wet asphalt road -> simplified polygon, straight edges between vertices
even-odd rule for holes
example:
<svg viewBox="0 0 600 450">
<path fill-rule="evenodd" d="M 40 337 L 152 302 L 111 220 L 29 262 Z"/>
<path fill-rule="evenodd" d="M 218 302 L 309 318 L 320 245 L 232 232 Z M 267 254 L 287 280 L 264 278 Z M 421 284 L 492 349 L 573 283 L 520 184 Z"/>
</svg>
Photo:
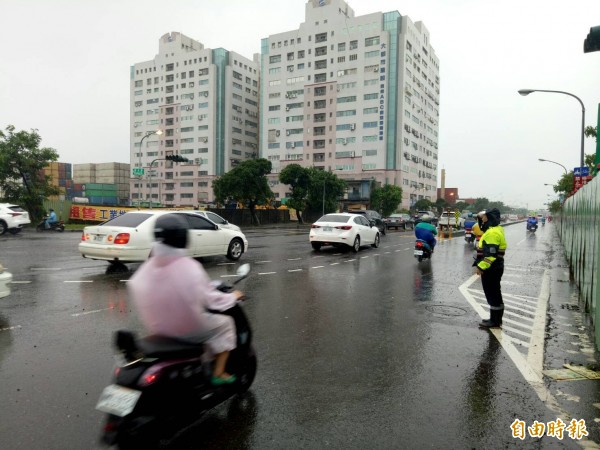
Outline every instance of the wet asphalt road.
<svg viewBox="0 0 600 450">
<path fill-rule="evenodd" d="M 319 253 L 310 250 L 307 228 L 247 230 L 251 250 L 239 261 L 252 263 L 253 273 L 240 287 L 250 296 L 245 307 L 254 329 L 260 371 L 248 396 L 222 404 L 174 442 L 174 448 L 245 448 L 268 449 L 295 448 L 580 448 L 574 440 L 547 437 L 522 441 L 512 436 L 510 425 L 516 417 L 527 422 L 556 420 L 556 414 L 547 408 L 493 335 L 476 327 L 481 317 L 459 288 L 472 278 L 472 251 L 461 238 L 439 243 L 432 261 L 418 264 L 412 255 L 412 232 L 389 232 L 378 249 L 364 248 L 357 254 L 325 248 Z M 103 415 L 93 409 L 101 391 L 110 382 L 113 359 L 110 334 L 121 327 L 142 331 L 126 296 L 126 281 L 132 272 L 106 274 L 106 263 L 81 259 L 77 251 L 80 233 L 40 234 L 25 231 L 21 236 L 0 236 L 0 259 L 14 277 L 12 296 L 0 300 L 0 397 L 3 403 L 0 430 L 3 449 L 96 449 Z M 537 297 L 541 289 L 544 264 L 550 225 L 528 237 L 519 225 L 505 227 L 509 248 L 503 292 L 519 298 Z M 206 258 L 203 264 L 213 279 L 234 273 L 237 266 L 224 258 Z M 474 279 L 469 291 L 476 299 L 480 281 Z M 523 343 L 528 330 L 520 329 Z"/>
</svg>

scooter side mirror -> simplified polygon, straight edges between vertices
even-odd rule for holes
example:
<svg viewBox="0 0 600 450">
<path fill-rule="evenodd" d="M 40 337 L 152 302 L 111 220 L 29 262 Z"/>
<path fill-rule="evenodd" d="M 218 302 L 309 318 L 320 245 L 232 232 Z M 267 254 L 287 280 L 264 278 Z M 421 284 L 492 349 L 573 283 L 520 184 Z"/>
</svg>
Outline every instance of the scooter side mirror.
<svg viewBox="0 0 600 450">
<path fill-rule="evenodd" d="M 250 264 L 247 263 L 240 265 L 236 272 L 239 277 L 244 278 L 249 274 L 250 270 Z"/>
</svg>

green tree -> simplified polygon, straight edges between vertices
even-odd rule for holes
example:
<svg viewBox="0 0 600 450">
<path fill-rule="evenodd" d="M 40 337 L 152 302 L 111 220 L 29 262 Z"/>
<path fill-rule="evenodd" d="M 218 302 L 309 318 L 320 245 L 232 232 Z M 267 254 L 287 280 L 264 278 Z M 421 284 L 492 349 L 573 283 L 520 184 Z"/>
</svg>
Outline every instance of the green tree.
<svg viewBox="0 0 600 450">
<path fill-rule="evenodd" d="M 474 211 L 477 212 L 482 211 L 487 209 L 489 204 L 489 200 L 486 198 L 477 198 L 474 203 L 473 206 Z"/>
<path fill-rule="evenodd" d="M 288 200 L 286 206 L 295 209 L 297 212 L 298 221 L 301 225 L 303 222 L 302 214 L 307 206 L 307 201 L 311 180 L 311 174 L 309 169 L 303 167 L 298 164 L 290 164 L 281 171 L 279 177 L 280 182 L 290 186 L 291 190 L 291 196 Z"/>
<path fill-rule="evenodd" d="M 548 208 L 549 210 L 552 214 L 556 214 L 561 208 L 561 202 L 558 200 L 554 200 L 548 204 Z"/>
<path fill-rule="evenodd" d="M 587 126 L 584 131 L 585 136 L 588 137 L 592 137 L 597 138 L 597 127 Z"/>
<path fill-rule="evenodd" d="M 499 210 L 501 214 L 503 214 L 507 213 L 508 209 L 508 208 L 503 202 L 499 201 L 490 201 L 486 209 L 491 209 L 496 208 Z"/>
<path fill-rule="evenodd" d="M 434 204 L 430 201 L 426 199 L 419 199 L 414 205 L 413 209 L 416 211 L 432 210 L 436 208 L 434 208 Z"/>
<path fill-rule="evenodd" d="M 326 213 L 336 211 L 339 200 L 343 195 L 346 185 L 345 181 L 341 180 L 334 174 L 328 171 L 319 170 L 314 168 L 307 168 L 310 175 L 310 182 L 307 200 L 307 208 L 314 212 L 322 212 Z"/>
<path fill-rule="evenodd" d="M 440 215 L 446 208 L 450 207 L 450 206 L 446 200 L 442 198 L 438 198 L 435 203 L 435 210 L 438 215 Z"/>
<path fill-rule="evenodd" d="M 58 189 L 50 184 L 50 177 L 43 175 L 43 169 L 51 162 L 58 161 L 58 154 L 55 149 L 47 147 L 40 148 L 41 137 L 36 130 L 15 132 L 15 127 L 9 124 L 3 133 L 0 129 L 0 189 L 3 193 L 3 198 L 8 202 L 19 204 L 30 213 L 32 221 L 37 222 L 45 215 L 43 204 L 44 199 L 52 195 L 58 195 Z"/>
<path fill-rule="evenodd" d="M 271 162 L 263 158 L 244 161 L 225 174 L 213 181 L 213 188 L 216 200 L 220 203 L 224 203 L 230 199 L 242 202 L 250 211 L 253 224 L 260 225 L 258 217 L 256 213 L 256 205 L 265 204 L 273 199 L 274 195 L 268 185 L 266 175 L 270 173 L 272 168 Z"/>
<path fill-rule="evenodd" d="M 475 212 L 473 207 L 467 203 L 462 201 L 459 201 L 454 204 L 454 208 L 462 212 L 462 211 L 469 210 L 473 212 Z"/>
<path fill-rule="evenodd" d="M 557 193 L 561 193 L 566 196 L 570 194 L 573 190 L 574 186 L 574 175 L 572 171 L 568 173 L 563 175 L 559 180 L 556 185 L 553 186 L 554 191 Z"/>
<path fill-rule="evenodd" d="M 382 217 L 387 217 L 396 211 L 402 199 L 402 190 L 399 186 L 387 184 L 380 188 L 376 188 L 372 190 L 370 202 L 372 210 L 381 211 Z"/>
</svg>

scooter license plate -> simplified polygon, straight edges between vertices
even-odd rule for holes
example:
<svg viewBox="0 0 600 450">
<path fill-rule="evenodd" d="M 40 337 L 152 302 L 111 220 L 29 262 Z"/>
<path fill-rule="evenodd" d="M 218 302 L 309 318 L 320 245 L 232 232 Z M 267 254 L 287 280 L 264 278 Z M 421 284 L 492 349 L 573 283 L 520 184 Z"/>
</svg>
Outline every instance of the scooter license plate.
<svg viewBox="0 0 600 450">
<path fill-rule="evenodd" d="M 470 238 L 472 236 L 471 233 L 467 233 L 466 232 L 465 237 Z"/>
<path fill-rule="evenodd" d="M 96 406 L 96 409 L 106 413 L 113 414 L 122 417 L 126 416 L 132 412 L 138 400 L 141 395 L 141 391 L 134 390 L 113 384 L 106 387 L 103 391 Z"/>
<path fill-rule="evenodd" d="M 423 250 L 414 250 L 414 255 L 417 256 L 422 256 L 423 254 Z"/>
</svg>

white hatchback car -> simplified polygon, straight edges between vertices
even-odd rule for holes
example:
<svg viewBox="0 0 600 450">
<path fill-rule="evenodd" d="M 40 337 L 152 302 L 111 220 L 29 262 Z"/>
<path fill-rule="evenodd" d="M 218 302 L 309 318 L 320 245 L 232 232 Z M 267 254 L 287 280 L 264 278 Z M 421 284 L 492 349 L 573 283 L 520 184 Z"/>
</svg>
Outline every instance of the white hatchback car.
<svg viewBox="0 0 600 450">
<path fill-rule="evenodd" d="M 380 236 L 379 229 L 363 215 L 347 213 L 331 213 L 324 216 L 311 225 L 309 239 L 314 250 L 318 251 L 323 245 L 342 246 L 340 245 L 349 246 L 354 252 L 358 252 L 361 246 L 370 245 L 375 248 L 379 247 L 380 241 Z"/>
<path fill-rule="evenodd" d="M 166 214 L 182 214 L 188 221 L 190 226 L 187 250 L 188 255 L 193 257 L 216 256 L 224 255 L 231 260 L 238 260 L 248 248 L 248 241 L 243 233 L 223 228 L 207 219 L 196 214 L 192 211 L 168 211 L 143 210 L 125 213 L 99 225 L 85 227 L 78 248 L 83 257 L 98 260 L 104 260 L 114 263 L 123 263 L 142 262 L 147 260 L 155 240 L 154 235 L 154 224 L 158 216 Z"/>
<path fill-rule="evenodd" d="M 4 234 L 7 230 L 12 234 L 18 234 L 22 229 L 22 225 L 27 225 L 31 223 L 28 212 L 23 209 L 20 206 L 8 203 L 0 203 L 0 235 Z"/>
<path fill-rule="evenodd" d="M 7 297 L 10 293 L 10 284 L 12 280 L 12 274 L 5 270 L 1 263 L 0 266 L 0 298 Z"/>
<path fill-rule="evenodd" d="M 229 223 L 227 220 L 215 213 L 210 211 L 195 210 L 192 212 L 208 219 L 214 223 L 220 226 L 220 227 L 236 231 L 241 231 L 240 227 L 236 225 Z"/>
</svg>

